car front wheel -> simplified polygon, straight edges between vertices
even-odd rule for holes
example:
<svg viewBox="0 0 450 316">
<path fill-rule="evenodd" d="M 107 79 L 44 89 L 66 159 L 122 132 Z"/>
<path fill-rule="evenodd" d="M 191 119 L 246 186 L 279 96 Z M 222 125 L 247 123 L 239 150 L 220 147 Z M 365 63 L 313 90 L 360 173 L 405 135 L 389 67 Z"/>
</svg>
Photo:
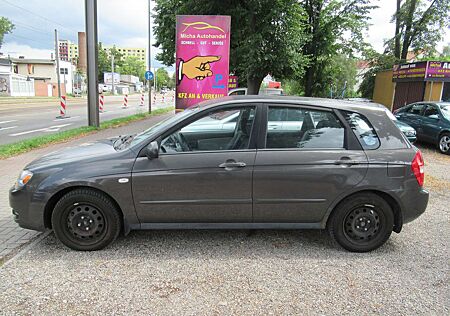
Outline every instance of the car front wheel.
<svg viewBox="0 0 450 316">
<path fill-rule="evenodd" d="M 392 232 L 394 223 L 394 218 L 392 209 L 386 201 L 378 195 L 371 193 L 359 193 L 347 198 L 339 204 L 333 212 L 328 222 L 327 228 L 331 238 L 341 246 L 346 249 L 353 252 L 368 252 L 376 249 L 383 245 L 389 238 Z"/>
<path fill-rule="evenodd" d="M 450 154 L 450 133 L 443 133 L 440 137 L 438 147 L 441 153 L 448 154 Z"/>
<path fill-rule="evenodd" d="M 119 211 L 115 205 L 106 195 L 94 190 L 88 189 L 77 189 L 68 193 L 61 198 L 56 205 L 52 214 L 52 226 L 56 236 L 63 244 L 75 250 L 87 251 L 98 250 L 102 249 L 110 244 L 116 239 L 120 232 L 121 226 L 121 221 Z"/>
</svg>

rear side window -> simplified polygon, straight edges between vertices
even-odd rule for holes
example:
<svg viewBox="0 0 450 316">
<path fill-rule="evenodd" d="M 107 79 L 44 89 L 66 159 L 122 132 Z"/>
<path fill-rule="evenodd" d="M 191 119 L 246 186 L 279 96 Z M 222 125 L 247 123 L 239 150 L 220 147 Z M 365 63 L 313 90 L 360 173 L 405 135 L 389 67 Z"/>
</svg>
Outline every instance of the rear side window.
<svg viewBox="0 0 450 316">
<path fill-rule="evenodd" d="M 380 145 L 380 141 L 373 127 L 367 118 L 358 113 L 344 111 L 344 115 L 351 128 L 357 137 L 361 145 L 364 149 L 369 150 L 377 149 Z"/>
<path fill-rule="evenodd" d="M 315 149 L 344 148 L 344 140 L 345 130 L 338 118 L 332 112 L 293 107 L 269 107 L 268 114 L 266 144 L 266 148 L 287 149 L 287 148 L 298 149 Z"/>
</svg>

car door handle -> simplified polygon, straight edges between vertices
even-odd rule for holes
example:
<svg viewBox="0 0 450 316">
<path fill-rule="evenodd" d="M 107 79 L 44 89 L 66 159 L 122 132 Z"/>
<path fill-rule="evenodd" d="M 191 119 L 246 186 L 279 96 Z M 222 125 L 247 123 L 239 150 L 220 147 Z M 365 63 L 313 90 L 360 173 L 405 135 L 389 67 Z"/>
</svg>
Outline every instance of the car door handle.
<svg viewBox="0 0 450 316">
<path fill-rule="evenodd" d="M 355 165 L 360 163 L 359 161 L 353 160 L 349 157 L 343 157 L 333 163 L 336 165 Z"/>
<path fill-rule="evenodd" d="M 237 162 L 233 160 L 227 160 L 227 161 L 219 165 L 220 168 L 225 168 L 227 170 L 237 168 L 242 168 L 246 166 L 246 163 L 242 162 Z"/>
</svg>

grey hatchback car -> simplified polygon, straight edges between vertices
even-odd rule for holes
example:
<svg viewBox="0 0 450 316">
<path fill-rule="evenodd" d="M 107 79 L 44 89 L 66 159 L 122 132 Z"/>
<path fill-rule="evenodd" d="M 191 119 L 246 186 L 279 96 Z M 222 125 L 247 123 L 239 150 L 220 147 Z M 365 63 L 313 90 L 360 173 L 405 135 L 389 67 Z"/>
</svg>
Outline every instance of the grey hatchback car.
<svg viewBox="0 0 450 316">
<path fill-rule="evenodd" d="M 201 104 L 177 114 L 137 135 L 129 135 L 61 150 L 43 157 L 27 165 L 10 192 L 10 203 L 15 220 L 24 228 L 39 230 L 52 229 L 59 240 L 68 247 L 78 250 L 99 250 L 112 243 L 121 232 L 126 236 L 131 230 L 146 229 L 327 229 L 332 239 L 349 251 L 369 252 L 384 244 L 393 231 L 400 233 L 402 225 L 415 219 L 425 211 L 428 201 L 428 192 L 423 189 L 424 163 L 420 151 L 411 144 L 382 109 L 352 102 L 325 99 L 280 97 L 244 96 L 226 98 Z M 235 116 L 233 128 L 224 128 L 223 119 Z"/>
</svg>

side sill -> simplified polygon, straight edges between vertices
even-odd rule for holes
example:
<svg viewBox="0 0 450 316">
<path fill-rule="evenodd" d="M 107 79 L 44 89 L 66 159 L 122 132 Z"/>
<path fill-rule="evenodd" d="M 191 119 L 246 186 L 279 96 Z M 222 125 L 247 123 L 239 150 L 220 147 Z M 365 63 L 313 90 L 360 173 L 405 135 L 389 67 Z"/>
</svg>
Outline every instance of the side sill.
<svg viewBox="0 0 450 316">
<path fill-rule="evenodd" d="M 131 230 L 147 230 L 172 229 L 176 230 L 193 229 L 323 229 L 320 222 L 318 223 L 146 223 L 129 225 Z"/>
</svg>

